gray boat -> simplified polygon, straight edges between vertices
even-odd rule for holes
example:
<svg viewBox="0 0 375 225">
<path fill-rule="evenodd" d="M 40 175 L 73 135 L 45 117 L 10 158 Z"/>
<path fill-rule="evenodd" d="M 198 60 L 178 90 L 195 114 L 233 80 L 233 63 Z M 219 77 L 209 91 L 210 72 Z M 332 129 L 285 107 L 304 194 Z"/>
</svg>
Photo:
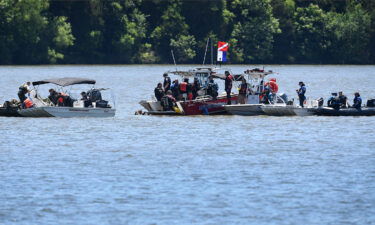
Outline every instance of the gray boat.
<svg viewBox="0 0 375 225">
<path fill-rule="evenodd" d="M 67 77 L 69 78 L 50 79 L 42 80 L 33 82 L 34 89 L 30 93 L 29 97 L 33 103 L 33 107 L 29 108 L 17 110 L 19 114 L 24 117 L 90 117 L 115 117 L 116 109 L 111 106 L 107 101 L 101 99 L 101 93 L 100 95 L 100 99 L 92 99 L 92 104 L 85 107 L 84 101 L 80 100 L 71 100 L 73 101 L 71 106 L 58 106 L 53 104 L 48 99 L 43 99 L 39 93 L 37 87 L 44 84 L 54 84 L 58 86 L 58 88 L 62 90 L 65 87 L 73 85 L 84 84 L 89 84 L 94 85 L 96 81 L 91 79 L 79 78 Z M 94 89 L 94 86 L 92 86 L 90 90 L 107 90 L 105 89 Z"/>
</svg>

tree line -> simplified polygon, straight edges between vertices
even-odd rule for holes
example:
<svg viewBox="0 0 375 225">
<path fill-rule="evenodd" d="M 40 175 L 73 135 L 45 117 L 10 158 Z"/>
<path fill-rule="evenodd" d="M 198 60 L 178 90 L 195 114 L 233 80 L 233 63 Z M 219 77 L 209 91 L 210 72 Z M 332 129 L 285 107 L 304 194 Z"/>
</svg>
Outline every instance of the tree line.
<svg viewBox="0 0 375 225">
<path fill-rule="evenodd" d="M 186 1 L 182 0 L 0 0 L 0 64 L 120 64 L 143 63 L 172 63 L 171 50 L 173 50 L 177 63 L 202 63 L 208 37 L 215 43 L 219 41 L 227 41 L 230 45 L 227 57 L 230 63 L 308 63 L 375 64 L 375 1 L 371 0 L 190 0 Z"/>
</svg>

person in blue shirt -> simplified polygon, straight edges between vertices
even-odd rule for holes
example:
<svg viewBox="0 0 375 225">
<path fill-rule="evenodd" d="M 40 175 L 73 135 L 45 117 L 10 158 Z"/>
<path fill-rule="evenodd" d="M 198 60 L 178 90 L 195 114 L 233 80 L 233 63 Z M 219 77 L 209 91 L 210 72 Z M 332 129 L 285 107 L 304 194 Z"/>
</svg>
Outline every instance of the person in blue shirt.
<svg viewBox="0 0 375 225">
<path fill-rule="evenodd" d="M 217 83 L 214 82 L 214 80 L 212 76 L 209 77 L 209 82 L 207 87 L 206 94 L 212 96 L 215 101 L 218 95 L 218 88 L 219 90 Z"/>
<path fill-rule="evenodd" d="M 337 98 L 337 93 L 333 93 L 331 94 L 332 96 L 328 99 L 327 104 L 327 106 L 332 108 L 336 110 L 339 110 L 340 108 L 340 101 L 338 97 Z"/>
<path fill-rule="evenodd" d="M 300 106 L 303 108 L 305 106 L 303 106 L 305 99 L 306 101 L 305 92 L 306 94 L 306 89 L 305 85 L 301 80 L 299 83 L 300 88 L 296 90 L 297 94 L 298 94 Z"/>
<path fill-rule="evenodd" d="M 361 109 L 362 101 L 362 100 L 359 93 L 357 92 L 354 94 L 355 96 L 354 100 L 353 98 L 353 103 L 352 107 L 358 109 L 358 110 Z"/>
</svg>

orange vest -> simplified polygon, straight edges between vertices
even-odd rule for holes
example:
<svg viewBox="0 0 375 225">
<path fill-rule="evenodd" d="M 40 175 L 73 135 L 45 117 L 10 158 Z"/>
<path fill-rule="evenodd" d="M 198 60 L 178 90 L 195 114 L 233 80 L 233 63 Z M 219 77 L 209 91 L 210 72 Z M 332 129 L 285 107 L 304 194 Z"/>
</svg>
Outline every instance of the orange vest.
<svg viewBox="0 0 375 225">
<path fill-rule="evenodd" d="M 272 81 L 268 82 L 267 83 L 266 81 L 265 86 L 269 86 L 272 93 L 277 93 L 278 91 L 278 86 L 276 82 Z"/>
<path fill-rule="evenodd" d="M 33 107 L 33 103 L 28 97 L 24 102 L 25 108 L 29 108 Z"/>
</svg>

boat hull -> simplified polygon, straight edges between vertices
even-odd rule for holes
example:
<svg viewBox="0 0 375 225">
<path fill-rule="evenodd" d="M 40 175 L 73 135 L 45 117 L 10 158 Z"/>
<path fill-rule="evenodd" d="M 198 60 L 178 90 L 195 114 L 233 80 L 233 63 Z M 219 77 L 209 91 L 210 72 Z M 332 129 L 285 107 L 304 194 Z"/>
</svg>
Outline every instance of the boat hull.
<svg viewBox="0 0 375 225">
<path fill-rule="evenodd" d="M 260 107 L 264 113 L 269 116 L 294 116 L 297 114 L 294 112 L 294 108 L 296 107 L 286 105 L 288 106 L 268 105 L 264 105 Z"/>
<path fill-rule="evenodd" d="M 183 109 L 183 113 L 186 115 L 205 115 L 222 114 L 226 114 L 227 112 L 223 106 L 227 105 L 227 101 L 228 101 L 226 97 L 219 97 L 215 100 L 199 100 L 189 101 L 179 102 L 181 106 Z M 231 98 L 231 103 L 236 105 L 237 101 L 237 95 L 233 95 Z"/>
<path fill-rule="evenodd" d="M 264 111 L 260 107 L 264 104 L 238 104 L 236 105 L 225 105 L 224 107 L 229 114 L 235 115 L 252 116 L 261 115 L 265 115 Z"/>
<path fill-rule="evenodd" d="M 315 109 L 314 108 L 314 113 L 315 115 L 324 116 L 375 116 L 375 106 L 374 108 L 366 107 L 359 110 L 354 108 L 348 108 L 337 110 L 327 107 L 323 107 Z"/>
<path fill-rule="evenodd" d="M 26 109 L 22 109 L 17 112 L 24 117 L 61 117 L 65 118 L 78 117 L 114 117 L 115 115 L 116 110 L 115 109 L 107 108 L 84 108 L 62 107 L 54 107 L 49 106 L 45 107 L 37 107 Z"/>
<path fill-rule="evenodd" d="M 21 116 L 18 112 L 18 108 L 16 107 L 0 107 L 0 116 L 3 117 L 21 117 Z"/>
</svg>

